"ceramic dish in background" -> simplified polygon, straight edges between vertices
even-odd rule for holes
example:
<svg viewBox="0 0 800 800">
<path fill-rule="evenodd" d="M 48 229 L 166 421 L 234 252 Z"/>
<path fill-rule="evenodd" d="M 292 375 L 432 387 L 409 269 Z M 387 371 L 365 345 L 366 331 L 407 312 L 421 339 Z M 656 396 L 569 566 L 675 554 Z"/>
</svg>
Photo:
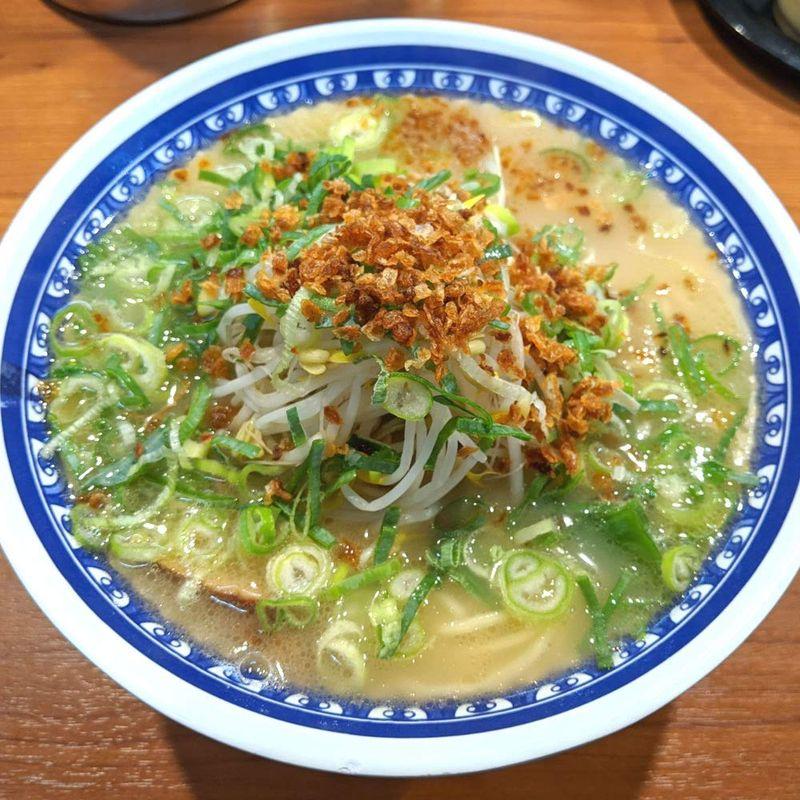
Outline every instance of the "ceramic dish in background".
<svg viewBox="0 0 800 800">
<path fill-rule="evenodd" d="M 788 15 L 772 0 L 703 0 L 705 5 L 719 23 L 754 49 L 769 56 L 788 68 L 800 73 L 800 40 L 789 35 L 778 22 L 778 18 L 784 19 L 783 26 L 788 26 Z M 789 9 L 795 0 L 783 0 Z"/>
<path fill-rule="evenodd" d="M 235 47 L 178 71 L 128 101 L 93 128 L 54 166 L 20 211 L 0 247 L 8 289 L 0 299 L 3 326 L 2 389 L 3 454 L 0 463 L 0 496 L 6 517 L 0 542 L 24 585 L 58 628 L 101 669 L 154 708 L 204 734 L 254 753 L 301 765 L 359 774 L 412 775 L 469 772 L 541 757 L 612 732 L 658 709 L 710 671 L 754 629 L 784 591 L 800 565 L 800 510 L 797 497 L 800 462 L 786 456 L 800 448 L 800 424 L 792 410 L 800 380 L 800 338 L 788 334 L 797 327 L 800 235 L 778 200 L 742 156 L 691 112 L 652 86 L 607 63 L 553 42 L 493 28 L 425 20 L 371 20 L 335 24 L 275 35 Z M 743 298 L 758 349 L 760 408 L 752 467 L 761 480 L 721 544 L 684 595 L 652 621 L 642 639 L 627 644 L 608 673 L 586 664 L 554 679 L 503 696 L 439 704 L 368 703 L 269 686 L 185 640 L 137 598 L 102 558 L 83 551 L 67 530 L 63 479 L 53 466 L 37 458 L 46 434 L 41 404 L 32 389 L 47 369 L 46 335 L 52 314 L 67 302 L 75 257 L 116 215 L 124 213 L 153 180 L 232 127 L 309 103 L 361 93 L 420 91 L 480 99 L 531 110 L 589 136 L 648 171 L 688 211 L 717 248 Z"/>
<path fill-rule="evenodd" d="M 142 24 L 153 24 L 175 21 L 210 13 L 232 4 L 238 0 L 159 0 L 155 2 L 151 0 L 52 0 L 52 2 L 80 15 L 99 19 L 110 22 Z"/>
</svg>

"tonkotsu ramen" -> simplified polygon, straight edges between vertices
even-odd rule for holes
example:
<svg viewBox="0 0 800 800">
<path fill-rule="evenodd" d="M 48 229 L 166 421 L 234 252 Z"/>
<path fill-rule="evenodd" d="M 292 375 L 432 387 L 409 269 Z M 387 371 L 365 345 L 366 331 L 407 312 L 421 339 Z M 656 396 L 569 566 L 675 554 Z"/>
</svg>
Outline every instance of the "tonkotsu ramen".
<svg viewBox="0 0 800 800">
<path fill-rule="evenodd" d="M 621 639 L 639 634 L 657 611 L 687 587 L 755 480 L 748 470 L 754 408 L 753 344 L 732 283 L 702 233 L 647 175 L 574 131 L 558 127 L 532 113 L 472 102 L 405 96 L 323 103 L 234 131 L 167 176 L 81 256 L 78 289 L 51 325 L 52 369 L 40 387 L 52 432 L 43 457 L 59 457 L 73 493 L 72 533 L 84 547 L 102 551 L 167 621 L 206 648 L 273 682 L 359 696 L 418 699 L 477 695 L 519 687 L 588 660 L 609 669 Z"/>
</svg>

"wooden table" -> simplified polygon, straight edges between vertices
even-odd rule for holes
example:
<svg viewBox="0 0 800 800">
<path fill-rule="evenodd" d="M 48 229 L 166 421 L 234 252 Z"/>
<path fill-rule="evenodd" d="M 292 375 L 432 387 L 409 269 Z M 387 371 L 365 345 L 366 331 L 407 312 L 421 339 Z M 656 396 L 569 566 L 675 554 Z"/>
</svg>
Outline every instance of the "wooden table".
<svg viewBox="0 0 800 800">
<path fill-rule="evenodd" d="M 641 798 L 790 800 L 800 797 L 800 587 L 797 581 L 767 620 L 731 658 L 682 698 L 631 728 L 570 753 L 500 772 L 450 779 L 391 781 L 337 777 L 261 760 L 220 745 L 163 718 L 118 688 L 59 636 L 27 596 L 4 560 L 0 560 L 0 800 L 67 798 L 129 800 L 333 798 L 547 798 L 596 800 Z M 0 132 L 2 175 L 0 182 L 0 231 L 4 230 L 26 195 L 63 150 L 104 114 L 151 81 L 199 57 L 243 40 L 287 28 L 349 17 L 408 15 L 449 17 L 509 27 L 557 39 L 615 62 L 661 87 L 702 116 L 738 147 L 774 188 L 797 221 L 800 214 L 800 83 L 732 55 L 691 0 L 531 0 L 507 5 L 476 0 L 352 0 L 247 0 L 214 16 L 157 28 L 114 27 L 67 16 L 36 0 L 5 0 L 0 28 Z"/>
</svg>

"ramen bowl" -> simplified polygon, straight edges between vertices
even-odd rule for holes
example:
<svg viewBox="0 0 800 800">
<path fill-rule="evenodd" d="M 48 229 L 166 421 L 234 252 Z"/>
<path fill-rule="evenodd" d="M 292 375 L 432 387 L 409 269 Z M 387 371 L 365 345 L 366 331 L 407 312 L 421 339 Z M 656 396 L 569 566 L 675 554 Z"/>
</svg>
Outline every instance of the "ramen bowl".
<svg viewBox="0 0 800 800">
<path fill-rule="evenodd" d="M 0 299 L 3 326 L 1 495 L 7 519 L 0 540 L 9 561 L 36 602 L 70 641 L 123 687 L 169 717 L 217 740 L 266 757 L 315 768 L 371 775 L 428 775 L 475 771 L 538 758 L 590 741 L 630 724 L 669 702 L 720 663 L 759 623 L 785 590 L 800 565 L 797 489 L 800 463 L 786 455 L 800 447 L 800 432 L 792 410 L 800 345 L 789 333 L 799 316 L 797 290 L 800 235 L 789 216 L 753 168 L 723 139 L 689 111 L 653 87 L 608 63 L 553 42 L 493 28 L 426 20 L 375 20 L 334 24 L 275 35 L 237 46 L 184 68 L 132 98 L 94 127 L 60 159 L 25 203 L 0 246 L 9 288 Z M 40 456 L 47 434 L 44 408 L 35 388 L 49 368 L 47 338 L 50 320 L 67 301 L 78 255 L 119 215 L 124 214 L 153 182 L 234 127 L 310 104 L 372 93 L 429 93 L 494 102 L 513 109 L 526 109 L 590 138 L 648 173 L 707 235 L 740 295 L 756 347 L 759 406 L 751 468 L 759 480 L 721 542 L 684 594 L 652 620 L 639 639 L 624 642 L 608 671 L 586 664 L 527 687 L 500 695 L 445 702 L 369 702 L 342 695 L 319 695 L 299 687 L 274 685 L 210 653 L 161 618 L 102 557 L 84 550 L 70 532 L 66 484 L 58 468 Z"/>
</svg>

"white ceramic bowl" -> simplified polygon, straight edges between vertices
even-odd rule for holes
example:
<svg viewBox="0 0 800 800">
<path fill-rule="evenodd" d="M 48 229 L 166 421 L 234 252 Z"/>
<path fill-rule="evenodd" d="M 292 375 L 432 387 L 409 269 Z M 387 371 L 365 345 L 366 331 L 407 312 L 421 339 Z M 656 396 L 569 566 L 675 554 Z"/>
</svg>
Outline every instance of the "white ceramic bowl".
<svg viewBox="0 0 800 800">
<path fill-rule="evenodd" d="M 716 666 L 755 628 L 790 582 L 800 563 L 800 528 L 796 495 L 800 462 L 785 455 L 798 452 L 800 435 L 792 410 L 799 377 L 800 338 L 788 339 L 787 326 L 797 332 L 798 231 L 777 199 L 743 157 L 691 112 L 648 84 L 603 61 L 556 43 L 498 29 L 429 20 L 370 20 L 307 28 L 249 42 L 190 65 L 141 92 L 100 122 L 60 159 L 25 203 L 0 246 L 7 290 L 0 297 L 0 318 L 5 328 L 2 367 L 3 454 L 0 460 L 0 496 L 5 519 L 0 542 L 24 585 L 52 621 L 85 655 L 128 690 L 168 716 L 208 736 L 249 751 L 296 764 L 359 774 L 416 775 L 474 771 L 541 757 L 615 731 L 664 705 Z M 683 597 L 651 624 L 644 638 L 625 647 L 608 673 L 588 665 L 508 696 L 437 705 L 369 705 L 342 698 L 316 697 L 294 688 L 275 690 L 181 638 L 131 593 L 106 562 L 81 550 L 67 529 L 63 482 L 55 466 L 37 457 L 45 434 L 42 407 L 31 389 L 47 369 L 46 333 L 52 313 L 66 302 L 74 260 L 83 247 L 153 179 L 232 126 L 308 102 L 359 93 L 421 90 L 482 98 L 533 110 L 592 137 L 649 170 L 708 233 L 738 286 L 758 344 L 761 408 L 753 466 L 762 480 L 724 542 Z"/>
</svg>

